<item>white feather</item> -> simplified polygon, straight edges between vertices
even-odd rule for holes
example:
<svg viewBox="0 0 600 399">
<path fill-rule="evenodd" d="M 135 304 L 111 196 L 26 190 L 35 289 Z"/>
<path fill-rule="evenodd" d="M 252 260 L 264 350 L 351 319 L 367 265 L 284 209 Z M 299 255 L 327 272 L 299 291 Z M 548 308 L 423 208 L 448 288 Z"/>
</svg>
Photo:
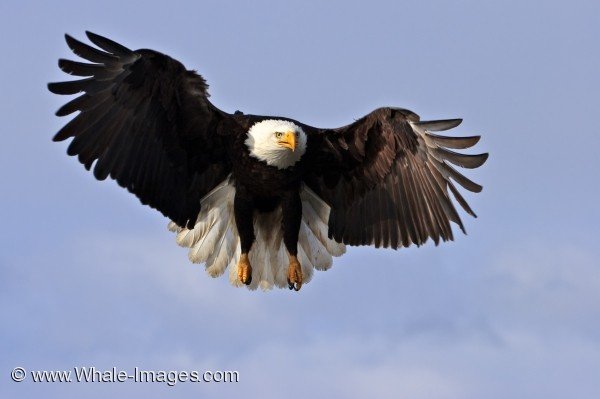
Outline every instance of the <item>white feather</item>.
<svg viewBox="0 0 600 399">
<path fill-rule="evenodd" d="M 233 205 L 235 190 L 232 180 L 228 178 L 201 200 L 201 210 L 193 229 L 183 228 L 170 221 L 169 230 L 177 233 L 176 240 L 178 244 L 190 248 L 189 257 L 192 262 L 206 264 L 206 272 L 213 277 L 221 276 L 228 267 L 230 283 L 239 287 L 245 286 L 239 281 L 237 266 L 241 253 L 239 236 L 235 223 Z M 345 245 L 328 238 L 328 219 L 330 210 L 329 206 L 307 187 L 303 186 L 300 192 L 303 211 L 298 244 L 298 258 L 301 264 L 304 283 L 311 281 L 313 269 L 326 270 L 332 266 L 332 256 L 341 256 L 345 251 Z M 287 277 L 289 259 L 283 240 L 281 225 L 282 215 L 280 207 L 270 213 L 256 213 L 254 223 L 256 239 L 249 254 L 249 258 L 252 268 L 252 282 L 248 288 L 253 290 L 259 288 L 267 290 L 273 287 L 288 288 Z"/>
<path fill-rule="evenodd" d="M 311 190 L 307 186 L 303 186 L 300 192 L 303 209 L 303 219 L 313 234 L 323 245 L 331 255 L 337 257 L 343 255 L 346 250 L 345 245 L 334 240 L 328 237 L 328 223 L 330 207 Z"/>
<path fill-rule="evenodd" d="M 282 234 L 278 234 L 277 240 L 274 244 L 271 256 L 271 262 L 273 270 L 274 280 L 275 285 L 280 288 L 288 288 L 287 279 L 288 263 L 288 258 L 287 251 L 283 242 Z M 276 262 L 275 264 L 274 259 Z"/>
<path fill-rule="evenodd" d="M 211 254 L 214 250 L 222 235 L 224 235 L 227 222 L 226 218 L 218 218 L 213 225 L 211 225 L 206 234 L 202 236 L 198 242 L 194 245 L 189 253 L 190 260 L 195 263 L 202 263 L 206 262 Z"/>
<path fill-rule="evenodd" d="M 312 278 L 313 271 L 314 267 L 309 258 L 302 247 L 300 245 L 298 248 L 298 259 L 300 263 L 302 272 L 303 284 L 309 283 Z"/>
<path fill-rule="evenodd" d="M 276 252 L 275 241 L 277 237 L 277 233 L 280 229 L 281 221 L 281 212 L 276 210 L 268 214 L 258 214 L 255 218 L 255 231 L 257 232 L 256 241 L 256 253 L 254 247 L 250 252 L 251 258 L 255 259 L 256 269 L 257 284 L 264 290 L 272 288 L 275 278 L 275 272 L 279 264 L 271 264 L 271 253 Z"/>
<path fill-rule="evenodd" d="M 226 229 L 225 233 L 222 237 L 220 243 L 213 253 L 206 262 L 206 270 L 211 277 L 217 277 L 223 274 L 228 264 L 230 255 L 235 252 L 234 244 L 237 242 L 230 222 Z"/>
<path fill-rule="evenodd" d="M 267 246 L 267 241 L 262 226 L 255 221 L 255 233 L 256 239 L 249 253 L 249 260 L 252 267 L 252 281 L 248 288 L 255 289 L 260 285 L 261 288 L 266 289 L 271 288 L 273 281 L 273 277 L 271 271 L 269 252 L 269 248 Z"/>
<path fill-rule="evenodd" d="M 315 237 L 304 221 L 302 220 L 299 235 L 299 243 L 315 268 L 319 270 L 325 270 L 331 267 L 332 263 L 332 257 L 320 240 Z"/>
<path fill-rule="evenodd" d="M 236 248 L 235 252 L 232 258 L 230 259 L 228 267 L 229 267 L 229 279 L 231 284 L 237 287 L 243 287 L 244 285 L 239 281 L 238 276 L 238 269 L 237 265 L 241 255 L 241 248 L 239 244 L 239 237 L 237 237 L 237 241 Z"/>
<path fill-rule="evenodd" d="M 172 221 L 170 221 L 168 225 L 168 229 L 169 231 L 177 233 L 181 231 L 183 228 L 179 226 L 174 222 Z"/>
</svg>

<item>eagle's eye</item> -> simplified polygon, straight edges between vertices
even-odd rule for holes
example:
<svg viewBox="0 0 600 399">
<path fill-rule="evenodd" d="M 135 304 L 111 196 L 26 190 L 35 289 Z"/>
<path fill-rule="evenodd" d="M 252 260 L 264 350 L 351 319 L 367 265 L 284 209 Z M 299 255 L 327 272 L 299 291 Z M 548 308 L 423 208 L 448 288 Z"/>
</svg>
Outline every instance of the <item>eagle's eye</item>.
<svg viewBox="0 0 600 399">
<path fill-rule="evenodd" d="M 275 135 L 277 138 L 281 138 L 283 135 L 283 133 L 281 132 L 276 132 Z"/>
</svg>

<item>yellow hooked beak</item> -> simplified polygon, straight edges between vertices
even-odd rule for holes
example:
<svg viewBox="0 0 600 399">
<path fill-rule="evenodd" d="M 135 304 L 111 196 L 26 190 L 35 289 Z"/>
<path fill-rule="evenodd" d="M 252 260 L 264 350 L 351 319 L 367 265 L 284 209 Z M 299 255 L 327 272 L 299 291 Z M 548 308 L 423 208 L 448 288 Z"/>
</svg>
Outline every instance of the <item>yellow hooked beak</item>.
<svg viewBox="0 0 600 399">
<path fill-rule="evenodd" d="M 278 144 L 283 147 L 288 148 L 294 151 L 296 146 L 296 137 L 295 132 L 291 131 L 286 131 L 278 140 Z"/>
</svg>

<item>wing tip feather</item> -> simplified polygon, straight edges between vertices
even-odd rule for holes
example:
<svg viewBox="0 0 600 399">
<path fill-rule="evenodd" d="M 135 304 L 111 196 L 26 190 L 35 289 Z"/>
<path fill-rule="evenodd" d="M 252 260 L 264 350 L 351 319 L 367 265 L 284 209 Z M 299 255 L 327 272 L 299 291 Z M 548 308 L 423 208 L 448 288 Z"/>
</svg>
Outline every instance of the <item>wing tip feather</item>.
<svg viewBox="0 0 600 399">
<path fill-rule="evenodd" d="M 59 132 L 52 137 L 52 141 L 55 142 L 60 142 L 66 140 L 66 137 L 62 137 Z"/>
<path fill-rule="evenodd" d="M 455 118 L 453 119 L 443 119 L 437 120 L 423 121 L 415 122 L 416 125 L 425 129 L 429 131 L 443 131 L 448 130 L 454 128 L 458 126 L 462 123 L 463 119 L 461 118 Z"/>
<path fill-rule="evenodd" d="M 89 40 L 96 45 L 102 49 L 107 51 L 113 55 L 122 56 L 128 56 L 134 53 L 132 50 L 108 38 L 92 32 L 86 29 L 85 33 Z"/>
</svg>

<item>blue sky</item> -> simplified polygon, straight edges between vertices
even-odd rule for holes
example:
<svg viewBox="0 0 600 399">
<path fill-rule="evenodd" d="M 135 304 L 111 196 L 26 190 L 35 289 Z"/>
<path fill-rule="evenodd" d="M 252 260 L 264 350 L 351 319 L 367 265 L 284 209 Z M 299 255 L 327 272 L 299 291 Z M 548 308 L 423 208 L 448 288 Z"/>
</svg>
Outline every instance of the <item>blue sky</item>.
<svg viewBox="0 0 600 399">
<path fill-rule="evenodd" d="M 235 395 L 266 398 L 290 397 L 473 398 L 591 398 L 600 395 L 600 300 L 598 178 L 600 63 L 600 3 L 592 1 L 503 1 L 241 2 L 121 2 L 105 1 L 95 4 L 4 1 L 0 3 L 2 144 L 0 148 L 1 197 L 0 306 L 3 324 L 0 334 L 0 397 L 103 398 L 109 396 L 157 398 L 167 395 L 223 398 Z M 65 31 L 81 39 L 86 28 L 115 39 L 132 48 L 153 48 L 175 57 L 207 78 L 213 102 L 223 110 L 288 116 L 316 126 L 341 126 L 385 104 L 409 108 L 426 119 L 464 117 L 457 134 L 482 134 L 478 149 L 492 153 L 486 165 L 468 175 L 485 186 L 483 193 L 467 197 L 480 218 L 463 217 L 469 236 L 457 235 L 456 242 L 395 251 L 354 247 L 327 272 L 318 272 L 298 295 L 287 291 L 251 292 L 231 287 L 225 278 L 211 280 L 200 266 L 188 263 L 186 250 L 177 247 L 163 217 L 111 182 L 98 182 L 73 159 L 65 156 L 66 144 L 49 140 L 65 121 L 52 114 L 65 100 L 46 91 L 45 83 L 66 78 L 55 65 L 58 57 L 71 57 L 62 37 Z M 171 370 L 238 369 L 242 378 L 239 384 L 68 384 L 13 383 L 8 376 L 13 367 L 57 370 L 85 366 Z"/>
</svg>

